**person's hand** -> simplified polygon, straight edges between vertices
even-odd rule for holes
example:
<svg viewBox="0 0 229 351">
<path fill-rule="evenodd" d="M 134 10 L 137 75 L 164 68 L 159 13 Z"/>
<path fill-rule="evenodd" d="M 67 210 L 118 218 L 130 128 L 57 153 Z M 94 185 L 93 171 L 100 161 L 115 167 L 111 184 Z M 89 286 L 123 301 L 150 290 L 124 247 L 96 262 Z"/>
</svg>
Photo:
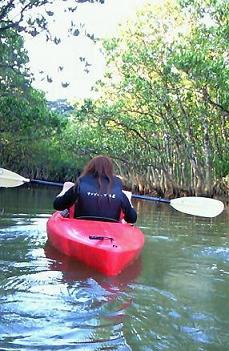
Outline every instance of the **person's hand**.
<svg viewBox="0 0 229 351">
<path fill-rule="evenodd" d="M 132 208 L 133 206 L 131 202 L 131 200 L 132 192 L 123 190 L 122 191 L 127 197 L 131 205 Z"/>
<path fill-rule="evenodd" d="M 65 192 L 69 190 L 69 189 L 75 185 L 73 182 L 65 182 L 63 186 L 62 191 L 56 196 L 63 196 Z"/>
</svg>

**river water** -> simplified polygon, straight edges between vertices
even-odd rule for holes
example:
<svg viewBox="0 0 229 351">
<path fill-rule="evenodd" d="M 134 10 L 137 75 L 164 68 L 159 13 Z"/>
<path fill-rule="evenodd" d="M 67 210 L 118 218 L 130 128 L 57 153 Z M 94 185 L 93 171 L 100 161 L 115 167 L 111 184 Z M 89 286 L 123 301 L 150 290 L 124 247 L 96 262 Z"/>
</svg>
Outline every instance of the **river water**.
<svg viewBox="0 0 229 351">
<path fill-rule="evenodd" d="M 169 205 L 143 201 L 134 202 L 138 215 L 138 225 L 145 234 L 145 246 L 140 258 L 116 277 L 106 277 L 79 263 L 60 254 L 47 243 L 46 222 L 52 211 L 52 201 L 59 189 L 22 187 L 11 189 L 0 189 L 0 351 L 57 351 L 98 351 L 102 350 L 137 351 L 229 351 L 229 275 L 228 216 L 225 212 L 213 219 L 189 216 L 176 211 Z"/>
</svg>

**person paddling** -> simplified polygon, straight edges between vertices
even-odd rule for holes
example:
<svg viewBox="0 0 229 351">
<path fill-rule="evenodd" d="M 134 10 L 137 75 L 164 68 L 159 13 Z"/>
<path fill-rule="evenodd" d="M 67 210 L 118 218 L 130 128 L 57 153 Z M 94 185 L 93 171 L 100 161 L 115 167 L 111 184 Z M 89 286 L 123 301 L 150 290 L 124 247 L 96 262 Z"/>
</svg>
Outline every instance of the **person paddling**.
<svg viewBox="0 0 229 351">
<path fill-rule="evenodd" d="M 131 223 L 135 223 L 137 219 L 137 213 L 131 203 L 131 193 L 124 191 L 121 179 L 113 174 L 113 165 L 111 159 L 106 156 L 99 155 L 90 160 L 77 180 L 75 184 L 71 182 L 65 182 L 62 190 L 60 194 L 58 194 L 53 203 L 54 208 L 61 211 L 70 208 L 75 204 L 74 215 L 75 218 L 84 217 L 88 217 L 89 219 L 114 220 L 119 221 L 122 214 L 124 221 Z"/>
</svg>

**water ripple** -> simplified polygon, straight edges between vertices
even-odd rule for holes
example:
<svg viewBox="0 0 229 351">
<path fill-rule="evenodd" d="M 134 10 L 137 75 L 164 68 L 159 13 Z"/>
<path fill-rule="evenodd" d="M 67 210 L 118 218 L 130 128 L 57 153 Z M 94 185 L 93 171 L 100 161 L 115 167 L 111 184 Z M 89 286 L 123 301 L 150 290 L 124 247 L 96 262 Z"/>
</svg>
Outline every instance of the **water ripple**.
<svg viewBox="0 0 229 351">
<path fill-rule="evenodd" d="M 138 202 L 139 224 L 145 234 L 146 242 L 141 258 L 116 277 L 107 277 L 89 268 L 58 253 L 46 243 L 47 237 L 45 225 L 51 211 L 51 200 L 55 194 L 49 190 L 42 193 L 41 189 L 32 192 L 24 188 L 22 197 L 19 189 L 16 197 L 13 190 L 4 200 L 8 206 L 8 212 L 21 213 L 13 215 L 7 212 L 7 206 L 3 205 L 6 210 L 1 217 L 0 244 L 0 351 L 178 351 L 204 351 L 208 350 L 228 351 L 228 235 L 227 219 L 221 217 L 212 220 L 197 218 L 180 214 L 172 210 L 168 205 L 155 206 Z M 30 213 L 35 208 L 38 214 Z M 19 204 L 17 209 L 14 204 Z"/>
<path fill-rule="evenodd" d="M 1 339 L 6 344 L 10 337 L 10 344 L 16 344 L 26 350 L 30 345 L 39 349 L 39 345 L 52 343 L 52 350 L 57 350 L 60 346 L 67 350 L 70 345 L 79 346 L 83 348 L 88 343 L 90 346 L 89 350 L 100 349 L 108 350 L 112 346 L 114 350 L 118 349 L 129 350 L 128 346 L 125 346 L 125 340 L 123 336 L 123 321 L 127 316 L 127 310 L 131 303 L 125 300 L 125 296 L 114 294 L 107 290 L 97 282 L 91 278 L 82 282 L 76 282 L 70 286 L 66 286 L 61 280 L 61 272 L 47 272 L 47 271 L 31 275 L 18 277 L 11 277 L 7 279 L 4 286 L 4 290 L 6 294 L 1 300 Z"/>
</svg>

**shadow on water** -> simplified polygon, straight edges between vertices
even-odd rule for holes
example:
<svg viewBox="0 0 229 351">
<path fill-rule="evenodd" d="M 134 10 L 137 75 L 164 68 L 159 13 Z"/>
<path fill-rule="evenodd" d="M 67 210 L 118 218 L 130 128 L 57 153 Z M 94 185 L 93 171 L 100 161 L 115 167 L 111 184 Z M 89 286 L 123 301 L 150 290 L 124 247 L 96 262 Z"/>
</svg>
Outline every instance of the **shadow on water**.
<svg viewBox="0 0 229 351">
<path fill-rule="evenodd" d="M 141 271 L 141 258 L 137 260 L 117 277 L 106 277 L 77 262 L 59 253 L 46 242 L 43 250 L 39 244 L 37 248 L 27 248 L 27 252 L 23 254 L 17 254 L 17 258 L 8 259 L 8 267 L 4 266 L 6 274 L 1 281 L 1 307 L 0 340 L 1 350 L 32 350 L 54 350 L 131 350 L 123 334 L 123 327 L 125 320 L 129 318 L 128 309 L 132 303 L 132 299 L 128 292 L 130 284 L 135 282 Z"/>
<path fill-rule="evenodd" d="M 48 268 L 52 271 L 58 271 L 62 272 L 62 276 L 63 282 L 69 283 L 69 282 L 77 280 L 78 281 L 84 281 L 92 277 L 97 283 L 101 285 L 110 291 L 125 291 L 125 290 L 131 282 L 134 282 L 141 272 L 142 268 L 141 260 L 141 256 L 139 257 L 123 271 L 117 276 L 107 277 L 82 263 L 71 258 L 59 252 L 47 241 L 44 250 L 45 255 L 48 260 Z"/>
</svg>

